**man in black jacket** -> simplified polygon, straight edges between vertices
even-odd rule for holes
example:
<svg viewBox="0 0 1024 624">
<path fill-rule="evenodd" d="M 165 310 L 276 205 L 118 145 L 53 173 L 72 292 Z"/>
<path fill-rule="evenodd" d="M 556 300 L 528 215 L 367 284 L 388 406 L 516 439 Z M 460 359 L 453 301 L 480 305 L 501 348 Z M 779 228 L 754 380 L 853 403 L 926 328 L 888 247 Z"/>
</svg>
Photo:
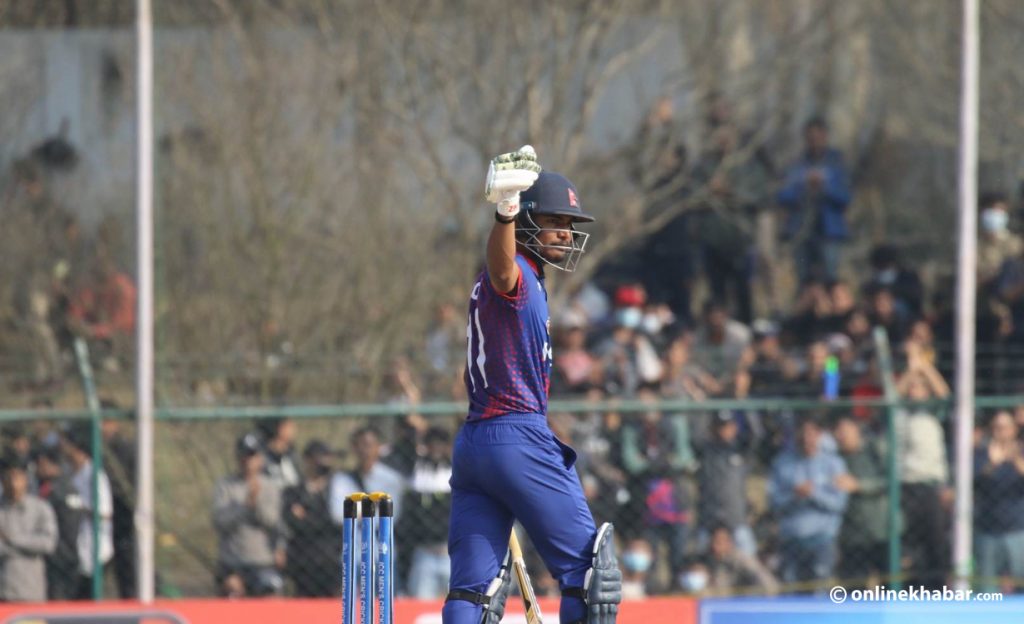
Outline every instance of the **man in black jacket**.
<svg viewBox="0 0 1024 624">
<path fill-rule="evenodd" d="M 747 483 L 748 463 L 745 453 L 738 440 L 739 427 L 732 413 L 722 410 L 715 415 L 711 440 L 701 450 L 698 474 L 699 489 L 698 516 L 699 528 L 698 541 L 703 545 L 709 541 L 712 528 L 725 527 L 731 532 L 736 548 L 746 556 L 756 556 L 756 543 L 748 521 Z"/>
<path fill-rule="evenodd" d="M 58 530 L 58 543 L 55 551 L 46 557 L 47 596 L 48 600 L 69 600 L 75 598 L 77 573 L 79 566 L 77 544 L 80 524 L 86 511 L 80 497 L 62 468 L 60 453 L 58 447 L 45 447 L 35 452 L 36 475 L 38 482 L 38 496 L 49 502 L 55 512 Z"/>
<path fill-rule="evenodd" d="M 306 444 L 303 454 L 303 482 L 285 489 L 282 500 L 283 518 L 288 532 L 286 574 L 294 582 L 296 595 L 300 597 L 328 597 L 338 595 L 340 588 L 339 564 L 341 555 L 341 532 L 332 519 L 329 506 L 329 485 L 332 468 L 331 461 L 335 454 L 323 441 L 315 439 Z"/>
</svg>

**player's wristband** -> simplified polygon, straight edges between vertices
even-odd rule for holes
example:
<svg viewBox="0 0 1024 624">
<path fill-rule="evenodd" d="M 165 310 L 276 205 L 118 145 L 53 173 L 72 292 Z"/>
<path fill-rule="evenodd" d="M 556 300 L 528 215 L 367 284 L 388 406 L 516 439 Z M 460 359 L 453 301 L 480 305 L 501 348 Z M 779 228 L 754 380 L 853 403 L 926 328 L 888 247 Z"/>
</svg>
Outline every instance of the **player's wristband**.
<svg viewBox="0 0 1024 624">
<path fill-rule="evenodd" d="M 516 216 L 510 217 L 502 217 L 499 212 L 495 212 L 494 215 L 496 222 L 503 224 L 511 224 L 516 220 Z"/>
</svg>

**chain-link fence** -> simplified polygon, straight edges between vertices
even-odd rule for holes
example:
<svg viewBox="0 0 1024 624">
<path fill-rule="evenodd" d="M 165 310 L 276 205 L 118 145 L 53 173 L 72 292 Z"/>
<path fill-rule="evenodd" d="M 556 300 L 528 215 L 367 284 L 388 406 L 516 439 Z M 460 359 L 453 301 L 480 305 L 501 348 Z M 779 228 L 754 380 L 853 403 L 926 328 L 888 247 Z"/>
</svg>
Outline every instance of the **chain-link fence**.
<svg viewBox="0 0 1024 624">
<path fill-rule="evenodd" d="M 570 174 L 596 224 L 578 272 L 551 278 L 552 395 L 551 428 L 578 451 L 577 470 L 596 519 L 616 522 L 628 594 L 812 592 L 826 580 L 938 583 L 949 574 L 951 431 L 947 405 L 954 358 L 953 268 L 955 127 L 960 15 L 956 3 L 790 3 L 610 0 L 602 3 L 422 3 L 284 0 L 155 2 L 155 208 L 158 582 L 162 595 L 323 595 L 336 591 L 337 499 L 353 490 L 384 489 L 398 498 L 399 591 L 436 597 L 444 591 L 448 460 L 464 413 L 465 303 L 492 220 L 479 201 L 485 164 L 495 153 L 530 142 L 544 166 Z M 0 504 L 3 599 L 133 596 L 134 431 L 129 417 L 85 424 L 84 404 L 124 417 L 133 403 L 136 292 L 132 232 L 136 128 L 132 7 L 125 0 L 14 0 L 0 7 L 0 405 L 13 408 L 0 435 L 7 479 Z M 1023 29 L 1016 0 L 988 0 L 982 13 L 982 87 L 977 394 L 1022 396 L 1024 295 L 1022 66 L 1017 53 Z M 975 581 L 1011 589 L 1024 578 L 1023 410 L 1014 399 L 981 400 L 975 463 Z M 87 343 L 93 376 L 83 387 L 75 340 Z M 891 339 L 893 360 L 877 357 L 876 327 Z M 555 591 L 535 557 L 538 590 Z"/>
<path fill-rule="evenodd" d="M 820 403 L 813 401 L 712 402 L 706 405 L 663 400 L 643 392 L 637 400 L 612 402 L 597 398 L 556 404 L 548 421 L 557 436 L 577 450 L 576 468 L 595 520 L 615 522 L 627 597 L 667 594 L 734 595 L 814 592 L 841 581 L 846 587 L 909 584 L 939 587 L 948 580 L 952 495 L 945 402 L 926 402 L 888 409 L 883 401 Z M 159 594 L 174 596 L 334 596 L 339 590 L 341 500 L 354 491 L 385 491 L 395 496 L 398 594 L 433 599 L 446 593 L 448 565 L 446 550 L 452 448 L 462 419 L 451 404 L 430 404 L 420 413 L 373 405 L 383 415 L 355 416 L 346 408 L 261 410 L 259 419 L 228 410 L 166 412 L 157 430 L 157 562 Z M 39 497 L 39 520 L 27 523 L 0 513 L 0 530 L 11 545 L 23 545 L 21 583 L 28 590 L 51 599 L 92 597 L 90 433 L 88 422 L 32 421 L 10 422 L 2 432 L 8 446 L 4 492 L 23 475 L 26 498 Z M 976 586 L 1014 591 L 1021 578 L 1012 561 L 1023 459 L 1016 447 L 1022 410 L 994 409 L 978 430 L 975 486 Z M 132 532 L 134 461 L 132 426 L 121 418 L 104 419 L 98 555 L 104 572 L 104 597 L 134 595 L 134 540 Z M 533 552 L 529 564 L 539 594 L 557 595 L 559 589 Z"/>
</svg>

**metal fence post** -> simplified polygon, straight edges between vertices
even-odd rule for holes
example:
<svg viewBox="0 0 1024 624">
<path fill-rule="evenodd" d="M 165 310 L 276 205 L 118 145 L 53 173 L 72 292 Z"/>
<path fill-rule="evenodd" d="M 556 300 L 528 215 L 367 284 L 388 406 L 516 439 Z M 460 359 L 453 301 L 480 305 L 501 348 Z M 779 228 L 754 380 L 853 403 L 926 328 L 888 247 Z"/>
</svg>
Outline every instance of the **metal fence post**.
<svg viewBox="0 0 1024 624">
<path fill-rule="evenodd" d="M 94 601 L 102 599 L 103 579 L 103 571 L 100 559 L 100 534 L 101 524 L 99 481 L 99 472 L 102 466 L 101 411 L 87 345 L 83 338 L 77 337 L 73 343 L 87 405 L 90 413 L 91 431 L 91 491 L 92 539 L 91 557 L 92 561 L 92 592 Z"/>
</svg>

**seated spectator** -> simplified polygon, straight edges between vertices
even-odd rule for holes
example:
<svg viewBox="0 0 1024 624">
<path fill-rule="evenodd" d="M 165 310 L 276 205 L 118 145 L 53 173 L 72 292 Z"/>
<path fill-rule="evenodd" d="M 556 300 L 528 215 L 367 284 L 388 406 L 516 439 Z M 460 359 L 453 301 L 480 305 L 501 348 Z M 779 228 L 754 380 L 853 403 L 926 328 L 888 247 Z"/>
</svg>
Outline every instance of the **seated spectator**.
<svg viewBox="0 0 1024 624">
<path fill-rule="evenodd" d="M 676 318 L 668 304 L 650 301 L 644 307 L 639 330 L 651 343 L 659 351 L 663 350 L 669 340 L 669 333 L 676 325 Z"/>
<path fill-rule="evenodd" d="M 886 470 L 883 457 L 877 445 L 865 440 L 862 429 L 852 417 L 845 416 L 837 420 L 834 429 L 834 435 L 841 455 L 850 473 L 838 476 L 836 483 L 837 488 L 849 494 L 849 498 L 839 538 L 840 558 L 837 576 L 846 583 L 855 583 L 866 587 L 869 575 L 888 573 L 888 511 Z"/>
<path fill-rule="evenodd" d="M 23 459 L 15 456 L 8 456 L 1 461 L 3 494 L 0 500 L 0 600 L 7 602 L 41 602 L 47 599 L 46 565 L 45 557 L 54 553 L 58 540 L 58 529 L 54 511 L 48 503 L 29 493 L 27 465 Z"/>
<path fill-rule="evenodd" d="M 699 532 L 698 540 L 699 544 L 706 544 L 713 529 L 723 527 L 731 531 L 732 539 L 740 551 L 754 557 L 758 548 L 748 519 L 747 482 L 749 469 L 744 450 L 738 442 L 739 426 L 731 413 L 723 411 L 716 414 L 713 423 L 713 437 L 699 454 L 698 484 L 699 488 L 698 511 Z"/>
<path fill-rule="evenodd" d="M 615 412 L 593 412 L 574 418 L 570 417 L 569 436 L 565 439 L 556 431 L 562 441 L 576 449 L 578 455 L 576 465 L 584 487 L 584 491 L 596 522 L 600 523 L 604 521 L 614 522 L 621 513 L 629 513 L 630 492 L 627 488 L 627 476 L 621 466 L 621 416 Z M 593 402 L 606 400 L 599 386 L 588 390 L 587 400 Z"/>
<path fill-rule="evenodd" d="M 552 373 L 552 394 L 581 394 L 585 392 L 593 375 L 593 370 L 596 365 L 595 358 L 586 350 L 586 333 L 583 328 L 578 326 L 566 328 L 558 334 Z"/>
<path fill-rule="evenodd" d="M 892 291 L 886 287 L 878 286 L 869 294 L 867 310 L 870 323 L 874 327 L 880 326 L 886 330 L 890 344 L 901 344 L 909 334 L 913 319 L 908 312 L 902 310 L 897 306 Z"/>
<path fill-rule="evenodd" d="M 814 341 L 807 347 L 805 356 L 801 364 L 799 376 L 791 383 L 792 395 L 807 398 L 822 398 L 824 394 L 824 376 L 829 353 L 828 346 L 823 341 Z"/>
<path fill-rule="evenodd" d="M 871 277 L 863 284 L 863 291 L 870 294 L 880 288 L 887 288 L 892 294 L 896 305 L 905 313 L 913 317 L 919 317 L 923 311 L 923 286 L 917 273 L 902 264 L 898 249 L 891 245 L 878 245 L 870 253 Z"/>
<path fill-rule="evenodd" d="M 136 288 L 128 275 L 118 269 L 109 255 L 102 255 L 97 258 L 93 270 L 81 288 L 75 293 L 70 305 L 69 315 L 76 332 L 89 340 L 94 354 L 102 359 L 104 366 L 109 369 L 118 370 L 121 361 L 130 354 L 130 346 L 134 338 L 136 305 Z"/>
<path fill-rule="evenodd" d="M 413 468 L 409 489 L 404 497 L 402 521 L 396 529 L 403 544 L 416 545 L 403 552 L 411 552 L 411 566 L 408 578 L 408 592 L 411 597 L 419 599 L 442 599 L 447 593 L 450 574 L 450 562 L 447 550 L 448 525 L 451 506 L 451 488 L 449 484 L 452 471 L 452 436 L 447 430 L 432 426 L 424 436 L 425 452 L 417 458 Z"/>
<path fill-rule="evenodd" d="M 263 448 L 263 474 L 276 482 L 280 490 L 297 485 L 301 482 L 302 476 L 295 456 L 294 441 L 297 427 L 295 421 L 290 418 L 274 417 L 263 419 L 258 423 L 256 428 L 260 435 Z"/>
<path fill-rule="evenodd" d="M 642 308 L 629 305 L 616 308 L 613 327 L 611 333 L 595 350 L 596 355 L 601 358 L 605 388 L 610 394 L 631 396 L 641 384 L 657 382 L 663 373 L 660 359 L 655 349 L 648 338 L 638 330 L 643 318 Z"/>
<path fill-rule="evenodd" d="M 827 285 L 827 292 L 829 299 L 828 314 L 820 320 L 820 327 L 825 334 L 842 333 L 856 308 L 856 301 L 849 285 L 842 281 L 837 281 Z"/>
<path fill-rule="evenodd" d="M 79 599 L 91 599 L 93 595 L 93 575 L 98 573 L 102 576 L 105 568 L 113 556 L 113 499 L 109 478 L 103 469 L 98 470 L 98 491 L 99 499 L 96 503 L 100 518 L 98 554 L 102 568 L 95 572 L 93 568 L 93 507 L 94 503 L 92 483 L 93 466 L 91 453 L 92 431 L 89 423 L 75 423 L 65 433 L 61 441 L 62 451 L 71 468 L 71 482 L 81 503 L 83 515 L 77 538 L 77 548 L 79 565 L 74 598 Z"/>
<path fill-rule="evenodd" d="M 46 557 L 47 600 L 70 600 L 76 597 L 77 590 L 76 581 L 79 564 L 77 543 L 80 529 L 85 513 L 81 499 L 62 467 L 60 452 L 56 447 L 44 447 L 35 454 L 36 473 L 38 481 L 38 496 L 48 502 L 54 510 L 58 534 L 58 539 L 55 550 Z"/>
<path fill-rule="evenodd" d="M 783 322 L 783 332 L 785 336 L 787 345 L 805 345 L 826 333 L 834 320 L 833 315 L 832 300 L 824 283 L 815 279 L 809 279 L 801 284 L 796 301 L 788 316 Z"/>
<path fill-rule="evenodd" d="M 717 380 L 692 361 L 690 354 L 690 340 L 688 336 L 680 336 L 673 340 L 668 347 L 663 368 L 664 374 L 662 382 L 663 396 L 666 398 L 702 401 L 711 396 L 717 396 L 721 394 L 723 389 Z"/>
<path fill-rule="evenodd" d="M 284 490 L 282 500 L 282 516 L 288 535 L 286 573 L 295 585 L 295 595 L 299 597 L 328 597 L 337 595 L 340 589 L 337 568 L 342 552 L 341 531 L 330 516 L 328 488 L 332 471 L 332 461 L 336 454 L 322 440 L 314 439 L 306 444 L 302 454 L 303 481 Z"/>
<path fill-rule="evenodd" d="M 644 539 L 638 537 L 628 541 L 621 556 L 622 568 L 622 599 L 627 600 L 639 600 L 647 597 L 648 575 L 654 562 L 654 554 L 651 544 Z"/>
<path fill-rule="evenodd" d="M 978 591 L 991 592 L 1000 590 L 999 578 L 1004 575 L 1017 579 L 1024 578 L 1024 453 L 1018 435 L 1017 423 L 1008 411 L 999 411 L 991 420 L 987 437 L 974 451 L 975 501 L 974 513 L 976 533 L 975 540 L 976 574 L 978 578 Z"/>
<path fill-rule="evenodd" d="M 897 422 L 900 444 L 899 455 L 902 461 L 901 474 L 901 504 L 906 530 L 904 540 L 907 555 L 911 560 L 908 584 L 919 585 L 934 589 L 943 586 L 948 568 L 948 550 L 947 545 L 948 509 L 952 501 L 952 490 L 948 487 L 949 474 L 944 431 L 933 410 L 917 405 L 900 412 Z M 908 369 L 898 381 L 897 389 L 901 397 L 918 402 L 947 397 L 950 390 L 937 371 L 921 357 L 915 349 L 908 350 Z"/>
<path fill-rule="evenodd" d="M 622 465 L 633 480 L 635 499 L 645 501 L 644 521 L 646 537 L 656 551 L 661 543 L 667 542 L 670 568 L 673 579 L 682 573 L 685 562 L 686 546 L 691 518 L 691 497 L 682 475 L 692 470 L 695 464 L 685 417 L 678 415 L 665 415 L 654 407 L 641 415 L 639 422 L 629 422 L 622 429 Z M 655 388 L 645 387 L 638 394 L 638 400 L 654 403 L 658 398 Z"/>
<path fill-rule="evenodd" d="M 799 364 L 785 353 L 779 338 L 777 325 L 769 321 L 759 320 L 754 323 L 754 339 L 752 345 L 745 354 L 740 368 L 747 378 L 741 383 L 744 390 L 739 396 L 762 397 L 774 397 L 783 396 L 788 393 L 788 385 L 799 375 Z"/>
<path fill-rule="evenodd" d="M 775 595 L 779 589 L 778 582 L 767 568 L 756 558 L 756 554 L 744 552 L 738 549 L 733 538 L 734 532 L 725 526 L 717 526 L 710 531 L 710 543 L 707 553 L 703 558 L 703 563 L 707 573 L 706 595 L 728 596 L 740 592 L 762 595 Z"/>
<path fill-rule="evenodd" d="M 695 333 L 693 348 L 693 361 L 712 376 L 724 390 L 734 392 L 743 356 L 751 341 L 751 331 L 743 324 L 730 319 L 727 310 L 718 302 L 710 301 L 704 305 L 702 323 Z"/>
<path fill-rule="evenodd" d="M 256 433 L 247 433 L 237 440 L 235 454 L 238 465 L 237 472 L 218 481 L 214 491 L 212 517 L 219 540 L 216 580 L 219 595 L 232 598 L 277 595 L 282 593 L 283 581 L 276 567 L 275 545 L 281 526 L 281 492 L 278 483 L 262 474 L 263 463 L 262 446 Z"/>
<path fill-rule="evenodd" d="M 783 450 L 774 460 L 768 485 L 768 496 L 772 512 L 778 520 L 781 564 L 781 578 L 784 583 L 799 583 L 798 592 L 810 589 L 809 584 L 818 589 L 832 574 L 836 558 L 836 543 L 847 501 L 847 494 L 836 486 L 836 479 L 848 472 L 841 457 L 821 449 L 822 428 L 816 415 L 805 415 L 801 420 L 798 432 L 798 448 L 791 450 Z"/>
<path fill-rule="evenodd" d="M 406 479 L 397 471 L 381 461 L 382 437 L 378 429 L 371 424 L 356 430 L 351 437 L 351 444 L 356 456 L 356 465 L 354 470 L 346 472 L 339 471 L 333 475 L 330 487 L 330 503 L 332 517 L 339 526 L 343 523 L 344 498 L 356 492 L 383 492 L 388 494 L 394 499 L 394 521 L 396 526 L 401 517 L 402 500 L 407 486 Z"/>
<path fill-rule="evenodd" d="M 837 280 L 842 245 L 849 236 L 845 213 L 851 199 L 848 175 L 840 152 L 829 147 L 828 128 L 823 118 L 815 117 L 808 121 L 804 128 L 805 152 L 787 171 L 777 200 L 785 212 L 783 230 L 784 238 L 794 246 L 796 271 L 801 282 L 813 277 L 826 281 Z"/>
</svg>

